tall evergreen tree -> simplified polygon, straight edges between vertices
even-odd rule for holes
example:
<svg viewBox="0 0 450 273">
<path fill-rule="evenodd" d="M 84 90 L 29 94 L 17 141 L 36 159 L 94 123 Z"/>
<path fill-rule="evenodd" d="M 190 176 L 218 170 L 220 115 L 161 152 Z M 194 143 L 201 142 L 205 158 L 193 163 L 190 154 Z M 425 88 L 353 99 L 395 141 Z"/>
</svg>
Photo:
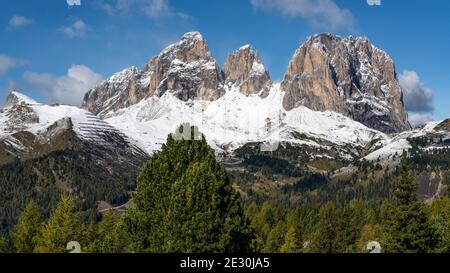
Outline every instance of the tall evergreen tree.
<svg viewBox="0 0 450 273">
<path fill-rule="evenodd" d="M 283 244 L 280 248 L 280 252 L 283 253 L 296 253 L 301 251 L 302 247 L 302 240 L 299 233 L 297 229 L 294 225 L 291 225 L 288 229 L 285 235 Z"/>
<path fill-rule="evenodd" d="M 347 253 L 356 252 L 356 244 L 358 239 L 359 239 L 361 227 L 360 227 L 356 216 L 354 211 L 351 206 L 347 206 L 342 209 L 337 211 L 338 215 L 337 219 L 337 223 L 335 227 L 336 231 L 336 237 L 334 241 L 334 247 L 333 252 L 342 253 Z"/>
<path fill-rule="evenodd" d="M 434 201 L 430 208 L 430 215 L 431 213 L 430 219 L 431 225 L 436 229 L 436 235 L 438 243 L 436 248 L 436 252 L 443 253 L 450 253 L 450 198 L 446 196 L 443 197 Z"/>
<path fill-rule="evenodd" d="M 400 174 L 396 181 L 394 194 L 396 203 L 398 205 L 409 205 L 417 202 L 417 185 L 413 176 L 411 175 L 406 151 L 404 151 L 402 156 L 401 163 L 399 169 Z"/>
<path fill-rule="evenodd" d="M 62 253 L 66 252 L 66 247 L 69 242 L 74 241 L 79 242 L 82 246 L 86 243 L 84 233 L 84 226 L 81 220 L 80 212 L 76 210 L 75 202 L 69 195 L 63 195 L 56 208 L 47 223 L 43 227 L 41 236 L 37 243 L 35 251 L 42 253 Z"/>
<path fill-rule="evenodd" d="M 135 207 L 129 211 L 124 221 L 127 230 L 131 238 L 131 250 L 139 252 L 234 252 L 247 251 L 250 243 L 252 234 L 249 222 L 244 215 L 236 193 L 233 188 L 225 170 L 216 160 L 213 150 L 208 146 L 204 137 L 198 135 L 198 129 L 184 125 L 178 129 L 178 134 L 168 136 L 167 142 L 159 153 L 155 154 L 145 166 L 137 182 L 137 189 L 133 197 Z"/>
<path fill-rule="evenodd" d="M 374 224 L 365 224 L 361 230 L 361 234 L 360 237 L 357 242 L 356 246 L 356 250 L 359 252 L 367 252 L 367 244 L 371 241 L 375 241 L 380 242 L 381 238 L 382 238 L 381 229 L 380 225 L 378 224 L 372 225 Z"/>
<path fill-rule="evenodd" d="M 270 230 L 270 231 L 267 236 L 267 237 L 263 251 L 266 253 L 274 253 L 279 252 L 279 250 L 283 242 L 283 238 L 286 231 L 285 228 L 285 223 L 282 221 L 278 221 Z"/>
<path fill-rule="evenodd" d="M 8 251 L 7 243 L 5 239 L 2 237 L 0 237 L 0 253 L 7 253 Z"/>
<path fill-rule="evenodd" d="M 224 168 L 215 161 L 214 155 L 210 153 L 204 163 L 193 163 L 182 177 L 173 184 L 169 210 L 165 222 L 168 233 L 166 239 L 166 251 L 171 252 L 235 252 L 246 251 L 251 232 L 249 222 L 243 215 L 243 211 L 238 201 L 239 197 L 232 187 Z"/>
<path fill-rule="evenodd" d="M 97 253 L 120 253 L 127 252 L 127 239 L 122 227 L 123 223 L 123 218 L 119 216 L 114 215 L 110 212 L 104 214 L 102 220 L 98 225 L 96 231 L 96 237 L 93 241 L 89 249 L 90 252 Z"/>
<path fill-rule="evenodd" d="M 11 234 L 12 242 L 13 247 L 15 252 L 22 253 L 32 253 L 36 246 L 37 241 L 40 235 L 43 224 L 43 220 L 38 206 L 34 201 L 30 201 L 21 215 L 20 215 L 18 223 L 14 229 Z"/>
<path fill-rule="evenodd" d="M 395 206 L 389 210 L 389 216 L 387 220 L 384 224 L 385 233 L 384 238 L 383 250 L 387 252 L 404 253 L 425 253 L 433 251 L 436 245 L 435 237 L 436 233 L 429 221 L 428 216 L 422 203 L 417 198 L 416 192 L 417 186 L 414 181 L 414 177 L 410 173 L 406 151 L 404 152 L 402 158 L 400 166 L 400 175 L 397 180 L 394 194 L 395 196 Z"/>
<path fill-rule="evenodd" d="M 318 224 L 316 228 L 316 232 L 312 240 L 309 251 L 315 253 L 331 253 L 336 252 L 336 247 L 335 243 L 337 236 L 337 231 L 338 219 L 336 211 L 337 210 L 336 206 L 332 203 L 328 203 L 323 205 L 320 209 L 319 214 L 319 220 Z"/>
</svg>

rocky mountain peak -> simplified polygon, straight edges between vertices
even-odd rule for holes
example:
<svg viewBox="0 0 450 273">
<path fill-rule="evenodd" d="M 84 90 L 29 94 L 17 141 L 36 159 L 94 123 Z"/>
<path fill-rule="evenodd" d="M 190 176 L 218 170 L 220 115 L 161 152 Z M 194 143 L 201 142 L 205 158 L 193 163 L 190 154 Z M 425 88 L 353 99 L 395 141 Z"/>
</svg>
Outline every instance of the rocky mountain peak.
<svg viewBox="0 0 450 273">
<path fill-rule="evenodd" d="M 27 125 L 34 124 L 39 122 L 39 118 L 37 114 L 31 106 L 39 104 L 37 102 L 27 96 L 16 91 L 11 91 L 6 99 L 6 102 L 3 109 L 0 109 L 0 136 L 5 133 L 20 129 Z"/>
<path fill-rule="evenodd" d="M 197 99 L 204 100 L 216 100 L 224 94 L 223 83 L 223 73 L 210 52 L 206 42 L 199 32 L 189 32 L 182 36 L 180 41 L 167 47 L 158 55 L 154 57 L 140 70 L 133 68 L 122 71 L 88 92 L 84 99 L 83 108 L 97 114 L 103 115 L 134 104 L 149 96 L 161 96 L 168 92 L 172 93 L 181 100 L 185 101 Z"/>
<path fill-rule="evenodd" d="M 30 104 L 36 104 L 37 102 L 25 95 L 18 92 L 14 90 L 10 92 L 6 99 L 5 105 L 4 106 L 5 108 L 9 108 L 18 105 L 22 105 L 24 106 Z"/>
<path fill-rule="evenodd" d="M 290 110 L 303 104 L 313 110 L 322 111 L 329 110 L 344 114 L 372 128 L 388 133 L 398 132 L 410 129 L 403 101 L 403 94 L 397 79 L 395 68 L 391 58 L 383 51 L 373 46 L 367 38 L 341 37 L 326 33 L 308 38 L 296 51 L 288 66 L 288 70 L 281 85 L 282 90 L 286 91 L 283 105 L 286 110 Z"/>
<path fill-rule="evenodd" d="M 438 130 L 450 132 L 450 118 L 448 119 L 447 119 L 443 121 L 436 126 L 436 130 Z"/>
<path fill-rule="evenodd" d="M 311 36 L 297 49 L 289 64 L 288 69 L 279 87 L 284 93 L 283 106 L 288 112 L 302 105 L 317 111 L 332 111 L 343 114 L 370 127 L 386 133 L 400 132 L 410 128 L 405 110 L 402 91 L 397 78 L 393 61 L 385 52 L 375 47 L 367 38 L 350 36 L 345 38 L 327 33 Z M 83 108 L 103 117 L 109 115 L 118 110 L 135 104 L 142 100 L 152 96 L 161 97 L 168 92 L 183 101 L 196 100 L 214 101 L 225 95 L 225 88 L 238 88 L 244 95 L 257 94 L 264 98 L 273 85 L 268 72 L 264 67 L 257 51 L 249 45 L 243 46 L 229 55 L 222 70 L 213 57 L 203 36 L 197 32 L 189 32 L 181 37 L 180 41 L 169 46 L 150 60 L 141 70 L 133 67 L 120 72 L 87 93 L 84 99 Z"/>
<path fill-rule="evenodd" d="M 271 84 L 270 75 L 261 62 L 259 53 L 253 49 L 250 45 L 245 45 L 229 55 L 224 66 L 225 84 L 233 86 L 234 85 L 239 87 L 241 92 L 247 95 L 261 93 L 262 96 L 268 95 L 267 94 Z"/>
<path fill-rule="evenodd" d="M 138 68 L 134 67 L 134 66 L 123 70 L 115 74 L 85 94 L 83 101 L 83 108 L 89 111 L 97 114 L 100 113 L 105 113 L 118 108 L 127 107 L 137 102 L 137 98 L 133 96 L 126 96 L 126 94 L 131 95 L 130 91 L 136 83 L 135 79 L 139 72 Z"/>
<path fill-rule="evenodd" d="M 191 99 L 212 100 L 216 100 L 224 94 L 224 90 L 222 85 L 223 81 L 222 71 L 210 52 L 206 42 L 200 33 L 196 32 L 189 32 L 182 37 L 180 42 L 174 44 L 168 47 L 159 55 L 153 58 L 148 65 L 145 66 L 142 72 L 145 75 L 150 75 L 150 80 L 147 93 L 152 95 L 156 93 L 159 97 L 166 92 L 170 92 L 180 99 L 186 101 Z"/>
<path fill-rule="evenodd" d="M 211 61 L 215 62 L 205 40 L 202 35 L 198 32 L 189 32 L 184 34 L 179 42 L 173 44 L 164 49 L 160 56 L 167 59 L 173 60 L 177 59 L 183 62 L 188 63 L 203 60 Z"/>
</svg>

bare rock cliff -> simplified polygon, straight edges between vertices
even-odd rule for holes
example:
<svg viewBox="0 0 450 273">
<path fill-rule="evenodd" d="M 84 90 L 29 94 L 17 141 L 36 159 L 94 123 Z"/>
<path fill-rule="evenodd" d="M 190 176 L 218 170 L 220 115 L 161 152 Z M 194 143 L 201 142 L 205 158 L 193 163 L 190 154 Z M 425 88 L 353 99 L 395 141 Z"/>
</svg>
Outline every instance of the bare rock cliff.
<svg viewBox="0 0 450 273">
<path fill-rule="evenodd" d="M 344 114 L 369 127 L 387 133 L 396 133 L 410 129 L 408 119 L 403 100 L 403 94 L 398 81 L 393 61 L 386 53 L 372 45 L 367 38 L 357 38 L 351 37 L 343 38 L 329 34 L 321 34 L 309 38 L 297 50 L 292 58 L 280 87 L 285 92 L 283 107 L 288 111 L 303 105 L 315 111 L 332 111 Z M 154 57 L 141 69 L 133 67 L 121 71 L 88 92 L 84 97 L 83 108 L 103 117 L 120 109 L 126 108 L 152 96 L 160 97 L 167 93 L 171 93 L 182 101 L 194 100 L 213 101 L 222 97 L 229 88 L 238 88 L 240 92 L 246 95 L 258 94 L 262 97 L 266 96 L 273 85 L 268 72 L 261 62 L 259 54 L 249 45 L 244 46 L 229 55 L 222 70 L 210 52 L 206 42 L 198 32 L 189 32 L 184 35 L 179 42 L 171 45 Z"/>
<path fill-rule="evenodd" d="M 259 54 L 249 45 L 246 45 L 229 55 L 224 66 L 224 72 L 227 85 L 235 85 L 239 87 L 241 92 L 246 95 L 255 94 L 261 94 L 262 96 L 266 95 L 272 83 L 270 79 L 270 75 L 261 62 Z"/>
<path fill-rule="evenodd" d="M 154 95 L 161 96 L 167 92 L 171 92 L 180 99 L 186 101 L 190 99 L 215 100 L 224 95 L 223 82 L 223 73 L 215 60 L 212 56 L 204 39 L 198 32 L 189 32 L 182 37 L 181 41 L 166 48 L 158 55 L 152 58 L 149 63 L 144 66 L 142 70 L 132 67 L 116 74 L 87 93 L 84 98 L 83 108 L 97 114 L 103 114 L 133 105 L 143 99 Z"/>
<path fill-rule="evenodd" d="M 342 38 L 329 34 L 321 34 L 310 38 L 297 50 L 289 64 L 287 72 L 281 85 L 281 89 L 286 91 L 283 106 L 288 110 L 304 105 L 313 110 L 322 111 L 328 110 L 344 114 L 372 128 L 388 133 L 398 132 L 410 129 L 403 101 L 402 91 L 397 79 L 394 63 L 386 53 L 376 48 L 365 38 Z"/>
</svg>

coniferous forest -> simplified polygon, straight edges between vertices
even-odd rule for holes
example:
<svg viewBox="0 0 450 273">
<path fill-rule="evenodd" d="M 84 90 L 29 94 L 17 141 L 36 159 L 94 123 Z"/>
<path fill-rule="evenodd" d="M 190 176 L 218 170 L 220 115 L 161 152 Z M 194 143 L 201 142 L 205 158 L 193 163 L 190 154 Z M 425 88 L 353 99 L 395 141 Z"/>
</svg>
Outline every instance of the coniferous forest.
<svg viewBox="0 0 450 273">
<path fill-rule="evenodd" d="M 50 270 L 56 260 L 64 264 L 59 270 L 93 268 L 66 259 L 90 259 L 104 271 L 108 265 L 120 272 L 132 271 L 140 256 L 146 271 L 161 267 L 168 272 L 291 272 L 287 267 L 303 270 L 309 262 L 316 271 L 325 267 L 381 271 L 391 267 L 377 261 L 383 256 L 404 266 L 419 264 L 438 265 L 438 261 L 426 263 L 413 254 L 450 254 L 450 92 L 449 88 L 450 46 L 448 39 L 450 1 L 431 1 L 337 0 L 237 0 L 233 1 L 131 0 L 57 0 L 51 1 L 3 0 L 0 15 L 0 257 L 14 256 L 22 260 L 12 266 L 41 264 Z M 23 256 L 40 259 L 35 263 L 22 262 Z"/>
<path fill-rule="evenodd" d="M 368 180 L 362 184 L 354 176 L 346 181 L 331 182 L 329 176 L 302 172 L 277 159 L 268 159 L 270 168 L 265 172 L 287 172 L 300 179 L 295 183 L 266 191 L 257 192 L 245 187 L 252 179 L 226 170 L 216 159 L 215 155 L 203 136 L 199 138 L 193 135 L 188 140 L 170 135 L 161 149 L 143 167 L 135 188 L 130 194 L 131 200 L 125 210 L 108 209 L 101 212 L 95 208 L 93 200 L 103 199 L 120 204 L 127 201 L 127 189 L 104 183 L 91 183 L 81 174 L 94 171 L 87 166 L 78 165 L 75 188 L 87 187 L 82 198 L 76 191 L 68 192 L 56 187 L 46 172 L 46 160 L 17 161 L 0 168 L 2 180 L 1 187 L 2 200 L 7 200 L 1 211 L 2 227 L 0 251 L 18 253 L 54 253 L 67 252 L 67 242 L 78 241 L 82 252 L 101 253 L 241 253 L 246 252 L 269 253 L 368 253 L 367 243 L 371 241 L 379 242 L 384 253 L 438 253 L 450 251 L 450 197 L 444 196 L 427 205 L 418 198 L 414 174 L 421 171 L 413 166 L 423 166 L 426 161 L 430 168 L 445 169 L 448 162 L 449 151 L 425 155 L 413 148 L 409 157 L 405 151 L 397 168 L 377 181 L 369 179 L 367 173 L 381 168 L 375 164 L 361 163 L 358 171 Z M 68 160 L 76 165 L 76 157 L 68 153 L 52 154 L 51 160 Z M 250 162 L 262 168 L 267 162 L 263 156 L 251 157 Z M 37 167 L 42 170 L 40 177 L 30 170 Z M 16 181 L 14 188 L 8 181 Z"/>
</svg>

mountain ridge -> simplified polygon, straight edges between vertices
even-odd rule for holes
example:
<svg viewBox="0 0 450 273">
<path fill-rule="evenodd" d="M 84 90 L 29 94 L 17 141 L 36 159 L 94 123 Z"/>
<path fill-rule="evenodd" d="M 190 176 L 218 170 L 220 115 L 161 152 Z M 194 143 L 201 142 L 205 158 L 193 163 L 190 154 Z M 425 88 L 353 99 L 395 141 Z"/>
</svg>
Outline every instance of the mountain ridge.
<svg viewBox="0 0 450 273">
<path fill-rule="evenodd" d="M 291 60 L 284 78 L 281 82 L 281 91 L 286 91 L 282 107 L 288 111 L 299 106 L 304 106 L 317 111 L 334 111 L 350 117 L 370 127 L 386 133 L 396 133 L 411 129 L 403 101 L 403 94 L 397 78 L 394 63 L 388 54 L 372 45 L 366 37 L 355 38 L 351 36 L 346 38 L 326 33 L 309 37 L 296 51 Z M 152 96 L 159 97 L 169 91 L 183 101 L 194 100 L 214 101 L 223 96 L 227 86 L 238 85 L 241 92 L 247 95 L 258 93 L 262 96 L 266 96 L 273 85 L 270 75 L 262 63 L 258 52 L 250 45 L 246 45 L 229 54 L 222 69 L 212 55 L 203 36 L 197 32 L 188 32 L 181 38 L 180 42 L 170 45 L 141 69 L 131 67 L 106 80 L 87 93 L 83 101 L 83 108 L 97 114 L 106 116 L 122 108 L 128 107 Z M 123 79 L 120 84 L 115 83 L 117 78 Z"/>
<path fill-rule="evenodd" d="M 392 59 L 384 52 L 374 47 L 367 38 L 340 37 L 330 34 L 321 34 L 310 37 L 299 47 L 291 61 L 285 79 L 279 83 L 273 82 L 261 61 L 259 54 L 251 45 L 245 45 L 231 53 L 225 62 L 223 71 L 218 65 L 211 53 L 203 36 L 197 32 L 189 32 L 177 43 L 170 45 L 141 69 L 131 67 L 117 73 L 85 94 L 83 105 L 83 110 L 62 106 L 45 106 L 13 91 L 7 99 L 7 105 L 14 105 L 20 113 L 16 118 L 5 109 L 2 116 L 6 123 L 19 127 L 13 129 L 19 132 L 28 127 L 20 128 L 24 123 L 37 123 L 50 112 L 57 116 L 60 123 L 64 124 L 64 119 L 69 119 L 79 136 L 95 143 L 95 138 L 89 139 L 92 134 L 99 134 L 97 130 L 106 128 L 126 143 L 128 149 L 144 156 L 150 155 L 159 149 L 168 134 L 174 132 L 180 124 L 187 123 L 198 126 L 218 155 L 226 157 L 249 142 L 276 147 L 284 143 L 289 143 L 312 150 L 312 157 L 334 157 L 346 160 L 365 158 L 376 159 L 376 150 L 381 150 L 380 154 L 391 154 L 389 148 L 397 151 L 410 147 L 407 139 L 415 134 L 409 131 L 399 135 L 395 134 L 396 122 L 406 117 L 400 88 L 394 90 L 400 99 L 395 101 L 403 106 L 396 110 L 386 101 L 370 101 L 394 96 L 379 84 L 388 83 L 399 88 Z M 297 87 L 317 80 L 319 90 L 313 89 L 308 95 Z M 372 71 L 362 73 L 360 60 L 371 57 L 374 61 L 367 61 L 366 67 L 373 62 Z M 348 113 L 349 100 L 351 105 L 357 104 L 365 111 L 362 116 L 354 117 L 361 112 Z M 318 104 L 297 103 L 317 92 L 324 94 L 308 100 L 318 100 Z M 332 61 L 334 66 L 347 69 L 336 70 L 339 75 L 329 78 Z M 341 49 L 345 54 L 329 60 L 336 48 Z M 342 86 L 329 89 L 325 83 L 330 80 Z M 379 115 L 374 103 L 389 109 Z M 384 65 L 376 66 L 377 60 L 387 66 L 386 79 L 382 77 Z M 342 93 L 334 104 L 332 92 Z M 380 77 L 371 78 L 362 74 L 374 72 Z M 41 105 L 36 109 L 46 109 L 40 114 L 33 110 L 33 105 Z M 425 133 L 436 136 L 434 127 Z M 391 116 L 390 112 L 399 110 L 400 116 Z M 66 110 L 55 114 L 55 107 Z M 385 124 L 385 130 L 380 129 L 377 124 Z M 376 124 L 366 124 L 375 118 Z M 368 98 L 364 91 L 375 96 Z M 436 135 L 446 138 L 445 132 Z M 360 81 L 357 88 L 352 81 Z M 354 74 L 348 74 L 348 69 L 353 70 Z M 286 100 L 293 104 L 286 107 Z M 327 109 L 326 105 L 331 105 L 333 109 Z M 95 126 L 88 126 L 91 121 Z"/>
<path fill-rule="evenodd" d="M 16 158 L 27 159 L 43 156 L 56 150 L 63 150 L 67 149 L 78 150 L 88 146 L 87 150 L 94 152 L 99 149 L 104 152 L 104 158 L 115 157 L 123 162 L 127 161 L 131 164 L 138 165 L 148 155 L 143 151 L 121 132 L 92 113 L 73 106 L 61 105 L 48 105 L 39 103 L 16 91 L 12 91 L 8 96 L 6 106 L 0 110 L 0 154 L 3 154 L 1 162 L 6 163 Z"/>
</svg>

